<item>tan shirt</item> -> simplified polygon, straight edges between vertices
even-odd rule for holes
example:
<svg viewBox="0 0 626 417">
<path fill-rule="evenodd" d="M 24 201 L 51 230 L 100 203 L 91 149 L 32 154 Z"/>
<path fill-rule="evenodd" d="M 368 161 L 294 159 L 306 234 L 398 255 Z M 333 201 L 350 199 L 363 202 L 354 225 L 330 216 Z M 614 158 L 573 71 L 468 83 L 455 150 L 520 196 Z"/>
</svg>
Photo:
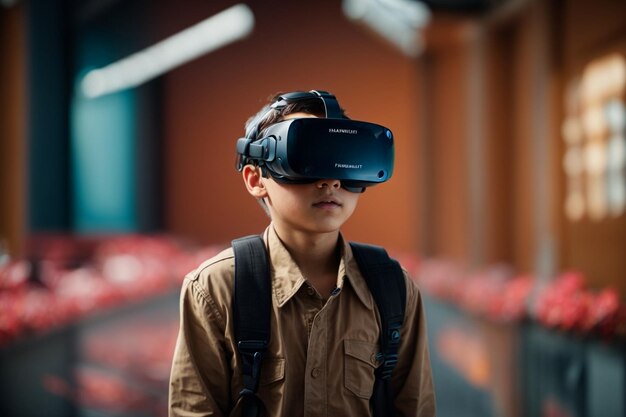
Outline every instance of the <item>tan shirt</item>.
<svg viewBox="0 0 626 417">
<path fill-rule="evenodd" d="M 375 303 L 352 255 L 350 246 L 342 240 L 342 255 L 337 280 L 337 291 L 326 301 L 311 287 L 270 225 L 264 236 L 271 261 L 273 304 L 270 344 L 263 363 L 258 393 L 271 417 L 371 416 L 369 401 L 374 383 L 374 371 L 377 366 L 380 320 Z M 231 313 L 234 283 L 234 259 L 232 249 L 227 249 L 185 277 L 181 297 L 180 330 L 173 360 L 169 399 L 170 416 L 239 416 L 241 412 L 238 394 L 242 388 L 241 363 L 237 353 Z M 407 292 L 406 318 L 401 333 L 399 360 L 392 377 L 397 416 L 435 416 L 435 402 L 427 342 L 425 319 L 419 291 L 405 273 Z"/>
</svg>

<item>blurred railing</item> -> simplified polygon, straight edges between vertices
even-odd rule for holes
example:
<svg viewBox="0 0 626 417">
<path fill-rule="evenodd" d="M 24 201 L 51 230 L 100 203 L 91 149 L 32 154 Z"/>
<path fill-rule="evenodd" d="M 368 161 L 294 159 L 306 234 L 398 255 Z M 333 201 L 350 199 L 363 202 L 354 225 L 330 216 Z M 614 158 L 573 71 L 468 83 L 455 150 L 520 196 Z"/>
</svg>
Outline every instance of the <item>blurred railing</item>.
<svg viewBox="0 0 626 417">
<path fill-rule="evenodd" d="M 542 287 L 532 276 L 515 274 L 509 267 L 497 266 L 469 273 L 454 262 L 438 261 L 415 262 L 414 275 L 424 295 L 439 416 L 498 417 L 617 417 L 626 415 L 626 309 L 612 289 L 593 291 L 586 288 L 584 276 L 571 272 L 561 274 Z"/>
</svg>

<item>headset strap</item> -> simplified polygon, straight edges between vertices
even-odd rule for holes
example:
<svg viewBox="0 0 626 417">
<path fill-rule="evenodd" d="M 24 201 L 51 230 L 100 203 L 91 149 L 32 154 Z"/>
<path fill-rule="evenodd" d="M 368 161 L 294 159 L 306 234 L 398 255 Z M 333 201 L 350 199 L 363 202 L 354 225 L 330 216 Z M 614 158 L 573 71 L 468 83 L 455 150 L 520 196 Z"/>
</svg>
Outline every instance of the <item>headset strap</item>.
<svg viewBox="0 0 626 417">
<path fill-rule="evenodd" d="M 235 335 L 238 349 L 242 363 L 243 388 L 239 395 L 243 403 L 243 417 L 256 417 L 260 416 L 263 404 L 256 394 L 260 378 L 263 357 L 268 347 L 270 336 L 270 321 L 272 306 L 270 273 L 265 244 L 260 236 L 254 235 L 231 241 L 235 256 L 234 320 Z"/>
<path fill-rule="evenodd" d="M 390 378 L 398 360 L 398 351 L 400 343 L 401 330 L 404 320 L 406 301 L 406 290 L 404 274 L 399 263 L 391 259 L 383 247 L 350 242 L 353 254 L 365 279 L 377 305 L 381 319 L 380 346 L 381 351 L 378 355 L 383 362 L 376 372 L 376 380 L 371 401 L 375 417 L 391 416 L 395 415 L 393 400 L 394 396 L 392 390 Z"/>
<path fill-rule="evenodd" d="M 328 92 L 320 90 L 312 90 L 308 92 L 295 92 L 283 94 L 270 106 L 273 109 L 280 109 L 292 102 L 297 101 L 311 99 L 320 99 L 324 106 L 326 118 L 343 118 L 341 111 L 341 109 L 335 96 Z"/>
</svg>

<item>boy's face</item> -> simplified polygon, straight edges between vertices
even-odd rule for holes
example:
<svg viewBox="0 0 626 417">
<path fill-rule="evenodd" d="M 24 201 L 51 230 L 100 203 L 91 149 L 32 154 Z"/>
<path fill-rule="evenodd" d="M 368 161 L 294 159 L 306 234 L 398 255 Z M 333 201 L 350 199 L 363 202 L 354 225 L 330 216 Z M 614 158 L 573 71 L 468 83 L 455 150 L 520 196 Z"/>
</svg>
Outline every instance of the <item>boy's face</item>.
<svg viewBox="0 0 626 417">
<path fill-rule="evenodd" d="M 333 179 L 323 179 L 310 184 L 282 184 L 275 181 L 271 178 L 265 178 L 260 175 L 260 169 L 249 166 L 244 171 L 244 177 L 248 190 L 253 196 L 264 199 L 268 208 L 275 227 L 284 231 L 300 231 L 310 233 L 323 233 L 336 232 L 349 218 L 355 210 L 360 194 L 347 191 L 341 187 L 341 181 Z M 284 118 L 288 119 L 315 116 L 305 113 L 293 113 Z"/>
</svg>

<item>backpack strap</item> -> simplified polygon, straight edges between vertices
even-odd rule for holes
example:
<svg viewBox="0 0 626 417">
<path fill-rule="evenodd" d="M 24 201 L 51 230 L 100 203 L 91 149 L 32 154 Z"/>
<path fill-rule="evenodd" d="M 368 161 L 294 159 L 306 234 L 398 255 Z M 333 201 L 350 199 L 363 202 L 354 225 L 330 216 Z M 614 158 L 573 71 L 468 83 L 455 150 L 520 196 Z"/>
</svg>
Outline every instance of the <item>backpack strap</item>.
<svg viewBox="0 0 626 417">
<path fill-rule="evenodd" d="M 256 417 L 260 415 L 263 404 L 256 394 L 258 387 L 263 357 L 268 347 L 270 335 L 270 322 L 272 307 L 270 272 L 265 244 L 260 236 L 254 235 L 231 241 L 235 256 L 234 320 L 234 327 L 238 350 L 242 361 L 243 388 L 239 395 L 243 402 L 243 408 L 242 417 Z"/>
<path fill-rule="evenodd" d="M 375 417 L 391 416 L 395 415 L 393 400 L 394 399 L 390 379 L 398 360 L 398 351 L 400 343 L 401 328 L 403 324 L 406 305 L 406 287 L 403 272 L 399 263 L 389 257 L 384 248 L 376 246 L 350 242 L 355 259 L 377 305 L 381 320 L 380 343 L 380 356 L 383 362 L 376 372 L 376 378 L 371 402 Z"/>
</svg>

